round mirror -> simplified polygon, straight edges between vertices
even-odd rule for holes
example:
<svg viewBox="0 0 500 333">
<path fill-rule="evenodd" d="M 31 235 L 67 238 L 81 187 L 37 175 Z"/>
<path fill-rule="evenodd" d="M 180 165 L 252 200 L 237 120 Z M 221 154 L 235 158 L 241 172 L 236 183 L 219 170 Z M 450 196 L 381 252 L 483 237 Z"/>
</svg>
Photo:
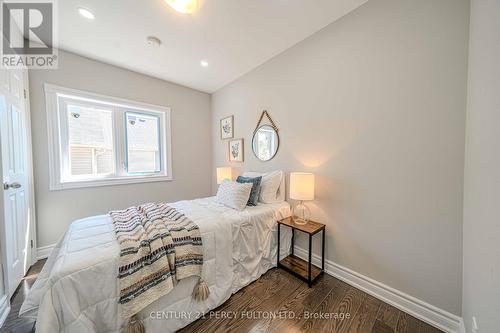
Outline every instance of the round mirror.
<svg viewBox="0 0 500 333">
<path fill-rule="evenodd" d="M 268 161 L 272 159 L 276 154 L 278 150 L 279 146 L 279 137 L 277 132 L 272 126 L 268 125 L 263 125 L 258 128 L 253 137 L 252 144 L 253 151 L 255 155 L 259 160 L 264 161 Z"/>
</svg>

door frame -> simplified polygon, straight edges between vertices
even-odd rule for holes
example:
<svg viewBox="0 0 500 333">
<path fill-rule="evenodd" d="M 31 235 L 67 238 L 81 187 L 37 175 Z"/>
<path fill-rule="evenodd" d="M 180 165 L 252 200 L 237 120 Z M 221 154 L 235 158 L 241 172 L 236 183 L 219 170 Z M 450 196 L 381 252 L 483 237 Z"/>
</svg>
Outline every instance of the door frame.
<svg viewBox="0 0 500 333">
<path fill-rule="evenodd" d="M 32 265 L 37 262 L 37 241 L 36 216 L 35 193 L 34 177 L 33 156 L 32 134 L 31 123 L 30 96 L 29 70 L 24 71 L 25 89 L 25 106 L 27 122 L 26 129 L 27 133 L 26 137 L 27 143 L 27 159 L 29 190 L 29 198 L 30 220 L 29 226 L 31 238 L 31 249 L 29 252 L 28 262 Z"/>
<path fill-rule="evenodd" d="M 30 267 L 37 261 L 37 253 L 36 220 L 34 183 L 33 164 L 32 133 L 31 128 L 31 119 L 29 85 L 29 74 L 26 68 L 23 73 L 24 85 L 24 95 L 25 93 L 24 103 L 26 119 L 26 147 L 27 155 L 26 159 L 27 165 L 28 189 L 28 196 L 29 222 L 28 226 L 30 237 L 31 248 L 27 248 L 27 261 Z M 0 200 L 2 200 L 2 205 L 0 229 L 0 251 L 2 267 L 4 288 L 5 293 L 8 297 L 9 303 L 10 303 L 9 284 L 9 276 L 7 266 L 5 221 L 5 213 L 3 205 L 4 194 L 3 185 L 3 175 L 2 178 L 2 188 L 0 188 Z"/>
</svg>

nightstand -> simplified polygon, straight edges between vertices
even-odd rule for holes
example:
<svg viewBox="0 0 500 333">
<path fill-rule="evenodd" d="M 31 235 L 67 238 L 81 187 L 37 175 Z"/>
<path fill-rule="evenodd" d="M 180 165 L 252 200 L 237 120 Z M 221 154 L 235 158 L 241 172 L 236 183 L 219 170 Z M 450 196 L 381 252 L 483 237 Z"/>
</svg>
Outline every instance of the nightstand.
<svg viewBox="0 0 500 333">
<path fill-rule="evenodd" d="M 325 238 L 325 225 L 317 222 L 311 221 L 304 225 L 299 225 L 293 222 L 293 218 L 289 217 L 278 221 L 278 240 L 277 244 L 278 250 L 277 267 L 282 268 L 295 275 L 308 283 L 308 286 L 311 287 L 314 280 L 320 276 L 324 271 Z M 294 255 L 294 244 L 295 230 L 308 234 L 309 238 L 309 242 L 308 263 Z M 282 260 L 279 259 L 280 245 L 280 228 L 283 225 L 292 228 L 292 243 L 291 254 Z M 322 230 L 322 255 L 321 268 L 318 267 L 312 264 L 312 243 L 314 235 L 320 232 Z"/>
</svg>

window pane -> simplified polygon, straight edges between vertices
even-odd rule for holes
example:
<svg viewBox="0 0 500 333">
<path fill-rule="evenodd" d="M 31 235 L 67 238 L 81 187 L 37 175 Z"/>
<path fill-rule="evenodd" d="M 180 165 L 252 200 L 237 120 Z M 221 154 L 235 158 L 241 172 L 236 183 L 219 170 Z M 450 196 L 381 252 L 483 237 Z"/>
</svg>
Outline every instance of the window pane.
<svg viewBox="0 0 500 333">
<path fill-rule="evenodd" d="M 161 171 L 160 154 L 160 139 L 159 124 L 160 120 L 158 117 L 144 114 L 126 112 L 127 156 L 127 169 L 129 173 L 149 173 Z"/>
<path fill-rule="evenodd" d="M 112 111 L 108 110 L 74 104 L 68 104 L 67 109 L 68 114 L 69 154 L 70 170 L 71 176 L 101 176 L 114 173 L 114 165 L 113 158 L 114 154 L 113 139 Z"/>
</svg>

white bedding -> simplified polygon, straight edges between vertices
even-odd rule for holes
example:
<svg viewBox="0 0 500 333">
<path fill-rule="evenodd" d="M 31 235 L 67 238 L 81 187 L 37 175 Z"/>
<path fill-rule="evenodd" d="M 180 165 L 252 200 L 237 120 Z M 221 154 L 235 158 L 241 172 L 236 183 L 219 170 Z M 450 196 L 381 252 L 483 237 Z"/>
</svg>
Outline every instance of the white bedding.
<svg viewBox="0 0 500 333">
<path fill-rule="evenodd" d="M 291 215 L 288 203 L 263 204 L 237 211 L 218 204 L 212 197 L 188 201 L 180 201 L 171 205 L 183 212 L 199 226 L 202 235 L 204 252 L 203 276 L 210 288 L 210 297 L 204 302 L 193 302 L 191 295 L 196 279 L 192 278 L 180 281 L 172 292 L 145 308 L 139 315 L 144 321 L 146 332 L 173 332 L 196 320 L 198 316 L 222 304 L 235 292 L 258 278 L 270 268 L 276 265 L 276 220 Z M 36 333 L 72 332 L 119 332 L 123 322 L 117 300 L 118 294 L 117 273 L 119 249 L 110 217 L 103 215 L 74 221 L 49 258 L 21 308 L 20 315 L 37 317 Z M 291 232 L 281 232 L 281 256 L 285 255 L 291 244 Z"/>
</svg>

